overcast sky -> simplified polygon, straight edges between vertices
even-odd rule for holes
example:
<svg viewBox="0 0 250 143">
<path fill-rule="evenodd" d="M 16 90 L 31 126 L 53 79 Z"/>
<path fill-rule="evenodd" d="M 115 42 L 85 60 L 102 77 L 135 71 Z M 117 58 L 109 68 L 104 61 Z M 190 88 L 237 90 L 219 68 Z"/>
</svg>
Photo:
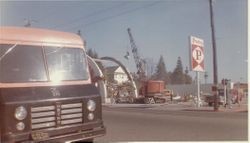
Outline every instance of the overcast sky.
<svg viewBox="0 0 250 143">
<path fill-rule="evenodd" d="M 149 1 L 76 1 L 72 2 L 68 1 L 61 2 L 57 1 L 43 1 L 39 2 L 31 1 L 21 1 L 17 2 L 1 1 L 0 3 L 1 17 L 0 22 L 1 26 L 22 26 L 26 23 L 24 19 L 28 19 L 32 21 L 32 27 L 52 29 L 75 33 L 80 29 L 84 38 L 87 42 L 87 48 L 92 48 L 101 56 L 111 56 L 121 61 L 128 67 L 130 71 L 135 71 L 135 63 L 131 55 L 128 61 L 123 57 L 127 51 L 131 52 L 127 29 L 129 26 L 139 51 L 140 56 L 155 64 L 158 62 L 160 55 L 162 55 L 165 61 L 167 71 L 173 71 L 176 65 L 179 55 L 182 61 L 183 67 L 189 66 L 189 42 L 188 37 L 191 35 L 204 39 L 205 69 L 208 74 L 208 82 L 213 82 L 212 50 L 211 43 L 211 33 L 209 11 L 209 0 L 169 0 L 155 1 L 151 0 Z M 247 14 L 247 0 L 214 0 L 214 9 L 218 65 L 218 73 L 219 81 L 223 78 L 228 78 L 235 82 L 247 82 Z M 202 72 L 200 81 L 204 83 L 204 75 Z M 195 73 L 191 70 L 189 73 L 194 77 Z"/>
</svg>

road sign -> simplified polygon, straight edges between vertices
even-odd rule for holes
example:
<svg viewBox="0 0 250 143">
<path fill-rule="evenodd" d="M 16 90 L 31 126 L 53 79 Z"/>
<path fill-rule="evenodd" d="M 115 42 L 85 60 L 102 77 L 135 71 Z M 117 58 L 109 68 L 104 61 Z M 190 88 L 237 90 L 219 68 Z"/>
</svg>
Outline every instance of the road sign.
<svg viewBox="0 0 250 143">
<path fill-rule="evenodd" d="M 191 51 L 190 55 L 191 63 L 191 70 L 196 71 L 200 71 L 204 72 L 205 71 L 204 68 L 204 43 L 203 39 L 198 38 L 193 36 L 190 36 L 190 47 Z"/>
</svg>

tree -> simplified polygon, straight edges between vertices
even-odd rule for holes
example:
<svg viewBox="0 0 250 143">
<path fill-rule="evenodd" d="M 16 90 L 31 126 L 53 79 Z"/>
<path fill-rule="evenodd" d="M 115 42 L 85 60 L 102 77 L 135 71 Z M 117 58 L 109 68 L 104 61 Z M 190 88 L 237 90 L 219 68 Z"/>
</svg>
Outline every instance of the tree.
<svg viewBox="0 0 250 143">
<path fill-rule="evenodd" d="M 177 63 L 176 67 L 171 75 L 171 83 L 174 84 L 184 84 L 185 82 L 185 75 L 184 77 L 182 62 L 180 57 L 178 57 Z"/>
<path fill-rule="evenodd" d="M 92 49 L 88 49 L 87 51 L 87 55 L 91 57 L 92 58 L 98 58 L 98 56 L 97 52 L 93 51 Z M 101 62 L 96 62 L 99 67 L 103 72 L 104 68 L 104 67 Z"/>
<path fill-rule="evenodd" d="M 192 82 L 192 77 L 188 75 L 188 67 L 186 67 L 185 73 L 184 78 L 185 76 L 185 84 L 191 84 Z"/>
<path fill-rule="evenodd" d="M 165 83 L 166 84 L 170 81 L 169 78 L 168 74 L 167 73 L 165 63 L 163 57 L 164 56 L 160 56 L 160 58 L 156 68 L 156 71 L 152 78 L 152 79 L 159 80 L 163 80 Z"/>
<path fill-rule="evenodd" d="M 88 49 L 87 51 L 87 55 L 93 58 L 99 58 L 97 56 L 99 55 L 95 54 L 96 52 L 91 49 Z"/>
</svg>

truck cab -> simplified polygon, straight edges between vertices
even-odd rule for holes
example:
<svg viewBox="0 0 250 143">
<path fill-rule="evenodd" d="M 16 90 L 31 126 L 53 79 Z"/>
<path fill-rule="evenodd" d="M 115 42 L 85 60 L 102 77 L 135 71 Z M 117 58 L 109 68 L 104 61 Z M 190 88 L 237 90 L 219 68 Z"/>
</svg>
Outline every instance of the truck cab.
<svg viewBox="0 0 250 143">
<path fill-rule="evenodd" d="M 5 143 L 23 142 L 27 143 L 42 142 L 70 142 L 92 140 L 105 134 L 106 130 L 103 123 L 102 114 L 101 97 L 98 88 L 91 83 L 89 72 L 88 61 L 82 40 L 78 35 L 70 33 L 41 29 L 17 27 L 0 27 L 0 114 L 0 142 Z"/>
</svg>

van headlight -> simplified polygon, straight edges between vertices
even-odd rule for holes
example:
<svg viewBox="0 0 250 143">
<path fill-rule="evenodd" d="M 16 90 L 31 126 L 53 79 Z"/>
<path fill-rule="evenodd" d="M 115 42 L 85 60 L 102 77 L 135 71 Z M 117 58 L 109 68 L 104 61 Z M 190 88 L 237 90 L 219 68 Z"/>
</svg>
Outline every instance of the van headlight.
<svg viewBox="0 0 250 143">
<path fill-rule="evenodd" d="M 94 114 L 93 113 L 89 113 L 88 116 L 88 120 L 90 120 L 90 121 L 94 119 Z"/>
<path fill-rule="evenodd" d="M 16 108 L 15 113 L 14 115 L 16 119 L 21 120 L 25 119 L 27 116 L 27 110 L 24 108 L 26 107 L 20 106 Z"/>
<path fill-rule="evenodd" d="M 96 104 L 93 100 L 89 100 L 87 103 L 87 108 L 88 110 L 93 112 L 93 110 L 94 112 L 96 108 Z"/>
<path fill-rule="evenodd" d="M 16 129 L 20 131 L 24 130 L 25 128 L 25 124 L 22 122 L 20 122 L 16 124 Z"/>
</svg>

